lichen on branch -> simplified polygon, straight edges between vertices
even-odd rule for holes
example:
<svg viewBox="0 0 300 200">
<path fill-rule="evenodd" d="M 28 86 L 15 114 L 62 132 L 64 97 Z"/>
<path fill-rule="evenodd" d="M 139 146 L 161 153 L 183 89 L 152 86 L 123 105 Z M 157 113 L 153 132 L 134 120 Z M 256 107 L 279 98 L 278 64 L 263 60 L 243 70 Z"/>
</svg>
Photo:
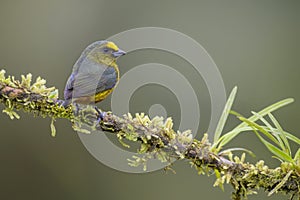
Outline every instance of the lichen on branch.
<svg viewBox="0 0 300 200">
<path fill-rule="evenodd" d="M 242 125 L 233 131 L 221 136 L 221 134 L 224 122 L 221 123 L 219 131 L 216 135 L 215 140 L 211 145 L 206 133 L 201 140 L 197 140 L 192 137 L 191 131 L 187 130 L 182 132 L 173 130 L 173 123 L 171 118 L 164 119 L 161 117 L 155 117 L 151 120 L 147 115 L 138 113 L 133 116 L 130 113 L 123 116 L 117 116 L 110 112 L 105 112 L 92 105 L 71 104 L 68 108 L 63 107 L 58 99 L 58 90 L 53 87 L 47 88 L 45 79 L 37 78 L 33 84 L 31 74 L 21 77 L 21 81 L 17 80 L 11 76 L 5 77 L 5 70 L 0 70 L 0 101 L 5 107 L 3 111 L 12 119 L 19 118 L 17 111 L 23 111 L 32 113 L 36 116 L 49 117 L 53 119 L 51 124 L 52 136 L 55 136 L 54 120 L 58 118 L 63 118 L 67 119 L 72 123 L 74 130 L 88 133 L 90 131 L 84 128 L 87 126 L 92 130 L 100 130 L 113 133 L 124 146 L 128 147 L 127 141 L 131 141 L 139 143 L 139 149 L 140 157 L 128 158 L 129 164 L 134 167 L 142 166 L 146 170 L 148 158 L 155 158 L 167 163 L 171 164 L 172 161 L 185 159 L 189 160 L 191 165 L 197 170 L 199 174 L 207 174 L 213 172 L 216 177 L 215 185 L 223 189 L 223 184 L 231 184 L 234 191 L 232 195 L 232 199 L 239 199 L 246 198 L 248 194 L 255 194 L 257 189 L 262 188 L 271 195 L 278 192 L 289 194 L 293 197 L 299 196 L 300 180 L 299 162 L 300 154 L 299 149 L 293 159 L 286 149 L 290 146 L 286 143 L 288 139 L 296 142 L 300 141 L 297 137 L 282 131 L 283 136 L 278 136 L 279 127 L 267 126 L 268 127 L 261 126 L 254 122 L 256 119 L 264 120 L 263 115 L 269 114 L 264 112 L 256 113 L 256 118 L 245 118 L 235 113 L 242 121 Z M 273 140 L 272 130 L 278 137 L 272 142 L 281 141 L 277 143 L 283 150 L 271 146 L 263 140 L 261 141 L 279 158 L 287 158 L 282 160 L 280 166 L 274 169 L 269 168 L 262 160 L 253 165 L 245 161 L 245 153 L 240 157 L 234 156 L 233 151 L 239 148 L 228 149 L 224 149 L 224 145 L 227 143 L 240 132 L 254 130 L 257 135 L 260 132 L 267 134 L 263 131 L 270 133 L 269 138 Z M 233 100 L 231 100 L 224 112 L 224 116 L 228 116 Z"/>
</svg>

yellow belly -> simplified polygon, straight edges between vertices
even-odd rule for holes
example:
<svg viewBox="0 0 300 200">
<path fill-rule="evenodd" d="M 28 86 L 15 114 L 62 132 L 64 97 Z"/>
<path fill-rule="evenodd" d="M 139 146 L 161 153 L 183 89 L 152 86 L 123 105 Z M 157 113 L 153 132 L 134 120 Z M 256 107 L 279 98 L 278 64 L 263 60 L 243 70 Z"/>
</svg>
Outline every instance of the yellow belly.
<svg viewBox="0 0 300 200">
<path fill-rule="evenodd" d="M 112 89 L 108 89 L 110 90 L 106 90 L 102 92 L 95 95 L 95 100 L 94 98 L 95 103 L 99 102 L 106 98 L 112 91 Z"/>
<path fill-rule="evenodd" d="M 88 104 L 97 103 L 105 99 L 112 91 L 112 89 L 110 89 L 96 94 L 93 96 L 85 96 L 74 99 L 73 98 L 74 102 L 82 104 Z"/>
</svg>

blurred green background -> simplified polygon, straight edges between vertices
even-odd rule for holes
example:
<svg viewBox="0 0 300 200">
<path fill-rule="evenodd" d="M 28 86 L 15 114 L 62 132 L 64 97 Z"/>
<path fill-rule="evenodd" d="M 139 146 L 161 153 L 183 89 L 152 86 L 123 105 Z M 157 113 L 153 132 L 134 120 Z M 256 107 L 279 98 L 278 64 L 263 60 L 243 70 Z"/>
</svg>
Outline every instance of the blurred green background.
<svg viewBox="0 0 300 200">
<path fill-rule="evenodd" d="M 300 1 L 265 0 L 241 1 L 228 0 L 224 1 L 110 1 L 90 0 L 16 1 L 0 0 L 0 66 L 6 69 L 7 73 L 18 77 L 22 74 L 31 72 L 35 77 L 39 75 L 46 79 L 49 85 L 55 85 L 61 92 L 74 63 L 84 48 L 93 41 L 104 39 L 123 31 L 137 27 L 154 26 L 169 28 L 179 31 L 192 37 L 206 49 L 217 65 L 222 75 L 228 93 L 236 85 L 240 88 L 233 108 L 246 116 L 252 110 L 257 111 L 270 104 L 287 97 L 295 97 L 295 103 L 275 113 L 286 130 L 300 136 L 298 129 L 300 105 L 299 79 L 300 71 Z M 174 168 L 178 174 L 169 173 L 165 174 L 163 170 L 145 174 L 128 174 L 116 171 L 100 163 L 89 154 L 67 120 L 56 120 L 57 138 L 50 137 L 49 119 L 35 118 L 27 114 L 21 114 L 21 119 L 12 121 L 4 114 L 0 114 L 1 133 L 0 148 L 0 199 L 73 199 L 146 199 L 230 199 L 231 187 L 226 187 L 224 193 L 218 188 L 213 188 L 214 177 L 198 176 L 195 170 L 190 168 L 188 162 L 183 161 L 175 163 Z M 178 69 L 191 83 L 197 92 L 201 109 L 201 119 L 199 133 L 206 131 L 210 117 L 210 106 L 209 95 L 201 76 L 196 75 L 190 65 L 177 56 L 160 51 L 145 50 L 131 53 L 119 60 L 122 74 L 139 64 L 151 62 L 163 63 Z M 130 105 L 130 112 L 147 111 L 152 104 L 161 102 L 165 107 L 169 115 L 174 117 L 175 123 L 179 121 L 178 103 L 166 88 L 148 85 L 139 89 L 132 97 Z M 267 151 L 254 135 L 249 133 L 239 136 L 228 146 L 241 146 L 253 150 L 257 157 L 247 159 L 252 162 L 263 159 L 273 168 L 279 164 Z M 284 199 L 288 198 L 279 195 L 268 198 L 263 191 L 249 199 Z M 110 110 L 109 99 L 98 105 L 105 110 Z M 227 131 L 239 122 L 232 117 L 226 128 Z M 169 104 L 163 104 L 166 99 Z"/>
</svg>

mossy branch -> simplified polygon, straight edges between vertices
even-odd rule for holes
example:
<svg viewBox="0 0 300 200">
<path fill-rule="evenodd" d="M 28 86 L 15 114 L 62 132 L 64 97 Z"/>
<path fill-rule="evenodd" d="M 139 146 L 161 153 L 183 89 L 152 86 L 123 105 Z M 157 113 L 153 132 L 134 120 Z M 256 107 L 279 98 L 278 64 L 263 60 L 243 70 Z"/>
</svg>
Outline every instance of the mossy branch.
<svg viewBox="0 0 300 200">
<path fill-rule="evenodd" d="M 125 145 L 124 139 L 140 143 L 139 153 L 146 156 L 139 158 L 135 157 L 134 160 L 129 160 L 129 164 L 136 167 L 143 164 L 145 169 L 147 159 L 151 158 L 156 158 L 163 162 L 167 162 L 171 163 L 171 160 L 189 159 L 191 165 L 195 167 L 199 174 L 206 174 L 214 172 L 216 176 L 215 186 L 219 186 L 223 189 L 223 183 L 232 184 L 234 191 L 231 199 L 239 199 L 246 198 L 248 194 L 256 193 L 257 189 L 262 188 L 270 194 L 279 192 L 291 195 L 291 198 L 299 196 L 300 190 L 300 151 L 298 150 L 294 158 L 289 161 L 289 157 L 283 157 L 288 160 L 282 160 L 281 165 L 275 169 L 271 169 L 261 161 L 255 164 L 245 162 L 245 153 L 241 157 L 233 156 L 232 152 L 238 148 L 224 150 L 223 146 L 240 132 L 253 129 L 257 133 L 266 131 L 281 131 L 279 127 L 274 128 L 269 126 L 260 130 L 261 126 L 257 125 L 252 118 L 246 119 L 234 112 L 242 121 L 243 126 L 237 127 L 238 132 L 230 132 L 220 137 L 221 127 L 216 135 L 214 143 L 212 145 L 205 134 L 201 141 L 193 139 L 191 132 L 189 130 L 182 132 L 173 130 L 173 123 L 171 118 L 164 119 L 160 117 L 156 117 L 152 119 L 143 114 L 135 114 L 135 116 L 128 114 L 121 117 L 117 116 L 110 112 L 104 112 L 93 106 L 85 105 L 73 105 L 65 108 L 59 104 L 58 97 L 58 92 L 54 87 L 50 88 L 45 86 L 46 81 L 40 78 L 31 84 L 31 74 L 22 77 L 21 82 L 12 77 L 5 77 L 5 70 L 0 71 L 0 102 L 4 104 L 5 108 L 3 112 L 9 115 L 11 119 L 20 118 L 16 111 L 21 110 L 32 113 L 36 116 L 49 117 L 53 119 L 51 124 L 52 134 L 55 137 L 55 128 L 53 123 L 56 118 L 64 118 L 69 120 L 73 125 L 74 130 L 78 130 L 82 132 L 88 132 L 85 128 L 87 124 L 92 130 L 101 130 L 114 133 L 121 143 Z M 283 136 L 278 136 L 278 140 L 282 142 L 278 145 L 287 145 L 287 139 L 299 142 L 300 140 L 293 135 L 282 132 Z M 224 111 L 224 116 L 227 116 L 233 101 L 231 98 L 227 107 Z M 269 148 L 278 153 L 277 157 L 286 156 L 280 152 L 264 143 Z M 263 120 L 262 113 L 258 113 L 255 118 Z M 224 126 L 224 121 L 222 121 L 220 126 Z M 287 156 L 291 155 L 286 153 Z"/>
</svg>

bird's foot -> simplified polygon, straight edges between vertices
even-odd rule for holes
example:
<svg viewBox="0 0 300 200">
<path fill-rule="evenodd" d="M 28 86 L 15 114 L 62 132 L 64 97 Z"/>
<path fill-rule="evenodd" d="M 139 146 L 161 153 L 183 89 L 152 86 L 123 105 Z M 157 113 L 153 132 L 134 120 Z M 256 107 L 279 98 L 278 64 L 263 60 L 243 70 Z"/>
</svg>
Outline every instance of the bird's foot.
<svg viewBox="0 0 300 200">
<path fill-rule="evenodd" d="M 98 115 L 97 123 L 101 123 L 99 122 L 102 121 L 106 115 L 106 112 L 102 111 L 96 106 L 94 107 Z"/>
</svg>

